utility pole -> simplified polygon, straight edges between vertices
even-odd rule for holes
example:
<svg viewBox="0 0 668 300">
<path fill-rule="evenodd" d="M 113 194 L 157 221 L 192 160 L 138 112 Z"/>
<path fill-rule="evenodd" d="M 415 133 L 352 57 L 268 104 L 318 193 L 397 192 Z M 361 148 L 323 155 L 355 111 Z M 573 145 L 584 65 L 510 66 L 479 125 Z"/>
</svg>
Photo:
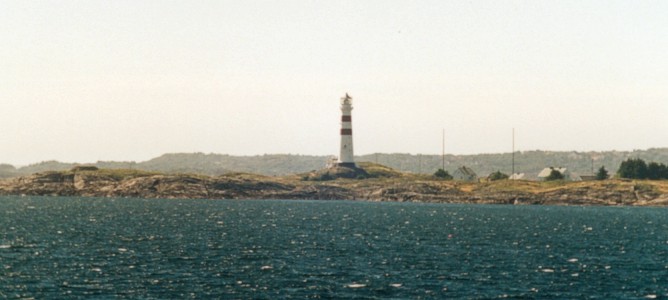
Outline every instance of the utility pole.
<svg viewBox="0 0 668 300">
<path fill-rule="evenodd" d="M 595 175 L 594 170 L 594 159 L 592 156 L 591 161 L 591 169 L 592 175 Z"/>
<path fill-rule="evenodd" d="M 515 130 L 513 127 L 512 132 L 512 171 L 511 176 L 515 174 Z"/>
<path fill-rule="evenodd" d="M 442 169 L 445 170 L 445 129 L 443 129 L 442 138 Z"/>
</svg>

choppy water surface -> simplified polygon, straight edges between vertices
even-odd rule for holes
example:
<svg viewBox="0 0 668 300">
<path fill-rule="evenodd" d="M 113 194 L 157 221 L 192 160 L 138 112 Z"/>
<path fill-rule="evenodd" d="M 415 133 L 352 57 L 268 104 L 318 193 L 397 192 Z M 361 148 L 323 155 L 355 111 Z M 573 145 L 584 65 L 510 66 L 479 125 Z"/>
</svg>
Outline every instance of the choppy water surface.
<svg viewBox="0 0 668 300">
<path fill-rule="evenodd" d="M 348 202 L 340 201 L 226 201 L 0 197 L 0 298 L 245 298 L 265 299 L 288 298 L 550 298 L 668 298 L 668 208 L 499 206 Z"/>
</svg>

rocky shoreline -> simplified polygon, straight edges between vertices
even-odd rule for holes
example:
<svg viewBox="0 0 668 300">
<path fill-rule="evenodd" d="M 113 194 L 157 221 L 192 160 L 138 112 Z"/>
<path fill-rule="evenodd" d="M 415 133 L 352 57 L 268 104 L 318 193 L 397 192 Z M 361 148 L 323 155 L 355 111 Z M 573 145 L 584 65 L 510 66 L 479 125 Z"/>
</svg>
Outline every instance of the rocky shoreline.
<svg viewBox="0 0 668 300">
<path fill-rule="evenodd" d="M 269 177 L 250 174 L 233 174 L 215 177 L 195 175 L 171 175 L 134 171 L 73 169 L 69 171 L 40 173 L 0 181 L 0 195 L 53 196 L 110 197 L 211 199 L 287 199 L 387 201 L 404 202 L 502 204 L 529 205 L 611 205 L 668 206 L 668 183 L 661 181 L 633 181 L 615 180 L 580 182 L 561 182 L 499 181 L 484 183 L 468 183 L 440 180 L 423 176 L 396 176 L 391 178 L 339 179 L 324 181 L 308 181 L 299 176 Z"/>
</svg>

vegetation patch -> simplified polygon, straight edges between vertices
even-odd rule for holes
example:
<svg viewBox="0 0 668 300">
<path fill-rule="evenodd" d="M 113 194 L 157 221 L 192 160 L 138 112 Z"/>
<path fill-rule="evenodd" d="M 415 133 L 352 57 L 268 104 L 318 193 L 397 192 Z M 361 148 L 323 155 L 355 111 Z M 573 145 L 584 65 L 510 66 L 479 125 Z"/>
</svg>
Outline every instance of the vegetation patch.
<svg viewBox="0 0 668 300">
<path fill-rule="evenodd" d="M 161 173 L 157 172 L 148 171 L 132 169 L 109 169 L 87 170 L 83 170 L 74 168 L 70 171 L 62 173 L 69 174 L 77 174 L 96 175 L 104 177 L 108 177 L 118 181 L 128 179 L 142 177 L 146 177 L 150 176 L 161 175 Z"/>
<path fill-rule="evenodd" d="M 648 179 L 653 180 L 668 179 L 668 166 L 661 163 L 651 162 L 648 164 L 643 160 L 638 158 L 634 159 L 630 158 L 622 162 L 617 173 L 620 178 L 637 179 Z"/>
<path fill-rule="evenodd" d="M 397 171 L 394 169 L 383 165 L 370 162 L 361 162 L 357 165 L 362 169 L 368 174 L 367 178 L 389 178 L 402 177 L 404 173 Z"/>
<path fill-rule="evenodd" d="M 436 178 L 446 180 L 452 180 L 453 178 L 453 176 L 451 175 L 445 170 L 441 168 L 439 169 L 432 175 Z"/>
<path fill-rule="evenodd" d="M 505 180 L 509 178 L 509 175 L 506 174 L 499 171 L 497 171 L 492 173 L 488 176 L 488 180 L 491 181 L 501 180 Z"/>
</svg>

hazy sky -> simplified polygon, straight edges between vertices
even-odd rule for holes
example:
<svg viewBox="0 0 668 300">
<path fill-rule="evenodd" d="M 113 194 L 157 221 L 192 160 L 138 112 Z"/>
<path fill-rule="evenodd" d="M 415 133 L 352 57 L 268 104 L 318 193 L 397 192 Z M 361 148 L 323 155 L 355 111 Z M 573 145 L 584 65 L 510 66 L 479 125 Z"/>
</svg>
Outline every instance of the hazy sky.
<svg viewBox="0 0 668 300">
<path fill-rule="evenodd" d="M 355 154 L 384 153 L 440 153 L 442 128 L 446 130 L 446 152 L 457 154 L 510 152 L 512 127 L 516 129 L 517 150 L 625 150 L 668 147 L 668 1 L 387 1 L 5 1 L 0 2 L 0 161 L 19 165 L 54 159 L 64 161 L 131 160 L 142 161 L 168 152 L 197 152 L 245 155 L 285 153 L 325 155 L 338 154 L 340 117 L 339 100 L 347 91 L 354 100 L 353 118 Z"/>
</svg>

